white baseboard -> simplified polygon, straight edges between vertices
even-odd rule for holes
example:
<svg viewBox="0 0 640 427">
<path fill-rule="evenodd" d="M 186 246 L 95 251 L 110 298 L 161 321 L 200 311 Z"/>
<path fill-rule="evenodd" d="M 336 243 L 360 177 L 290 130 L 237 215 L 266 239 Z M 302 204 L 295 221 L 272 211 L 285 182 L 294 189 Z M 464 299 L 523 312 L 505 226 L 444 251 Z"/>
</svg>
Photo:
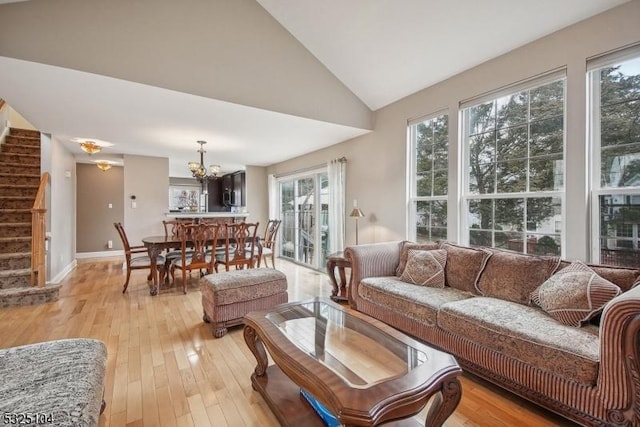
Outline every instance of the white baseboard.
<svg viewBox="0 0 640 427">
<path fill-rule="evenodd" d="M 124 256 L 124 250 L 114 250 L 110 251 L 88 252 L 76 253 L 76 259 L 97 258 L 104 258 L 109 257 Z"/>
<path fill-rule="evenodd" d="M 58 274 L 47 283 L 53 284 L 57 284 L 61 282 L 77 265 L 77 260 L 74 259 L 74 260 L 70 263 Z"/>
</svg>

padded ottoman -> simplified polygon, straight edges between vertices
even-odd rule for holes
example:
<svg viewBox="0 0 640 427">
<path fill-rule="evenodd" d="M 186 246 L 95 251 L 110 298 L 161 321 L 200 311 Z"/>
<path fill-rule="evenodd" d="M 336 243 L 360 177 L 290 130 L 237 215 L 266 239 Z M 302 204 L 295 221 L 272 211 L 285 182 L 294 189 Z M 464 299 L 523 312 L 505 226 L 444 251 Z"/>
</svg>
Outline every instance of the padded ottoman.
<svg viewBox="0 0 640 427">
<path fill-rule="evenodd" d="M 103 398 L 107 357 L 106 345 L 101 341 L 92 339 L 79 338 L 52 341 L 14 347 L 0 350 L 0 424 L 25 424 L 73 427 L 78 426 L 98 426 L 99 417 L 105 406 Z"/>
<path fill-rule="evenodd" d="M 285 274 L 277 270 L 268 268 L 247 269 L 216 273 L 204 276 L 200 281 L 200 288 L 204 313 L 203 320 L 208 323 L 213 323 L 213 336 L 219 338 L 225 335 L 228 327 L 243 324 L 244 317 L 248 312 L 268 309 L 280 304 L 288 302 L 287 281 Z"/>
</svg>

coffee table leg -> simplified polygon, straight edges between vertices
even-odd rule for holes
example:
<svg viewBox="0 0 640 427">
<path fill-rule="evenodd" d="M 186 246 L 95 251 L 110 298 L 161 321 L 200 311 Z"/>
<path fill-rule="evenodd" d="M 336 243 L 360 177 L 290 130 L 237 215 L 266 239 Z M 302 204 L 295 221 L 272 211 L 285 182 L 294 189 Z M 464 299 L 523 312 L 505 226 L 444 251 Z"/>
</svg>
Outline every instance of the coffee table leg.
<svg viewBox="0 0 640 427">
<path fill-rule="evenodd" d="M 268 365 L 268 359 L 266 351 L 262 342 L 256 332 L 252 327 L 245 325 L 243 333 L 245 341 L 248 347 L 255 357 L 257 361 L 257 365 L 254 371 L 256 376 L 262 376 L 264 375 Z"/>
<path fill-rule="evenodd" d="M 461 384 L 457 378 L 453 378 L 443 382 L 441 389 L 434 397 L 434 400 L 428 412 L 425 423 L 425 427 L 440 427 L 455 410 L 461 399 Z"/>
</svg>

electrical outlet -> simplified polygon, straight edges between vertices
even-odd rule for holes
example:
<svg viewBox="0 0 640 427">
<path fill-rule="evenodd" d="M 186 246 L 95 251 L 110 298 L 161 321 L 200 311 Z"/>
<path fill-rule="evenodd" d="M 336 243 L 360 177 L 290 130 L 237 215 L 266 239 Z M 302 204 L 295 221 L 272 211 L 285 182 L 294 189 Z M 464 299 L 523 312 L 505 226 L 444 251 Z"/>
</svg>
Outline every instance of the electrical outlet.
<svg viewBox="0 0 640 427">
<path fill-rule="evenodd" d="M 108 248 L 111 249 L 113 248 L 113 244 L 112 240 L 108 240 L 107 245 Z"/>
</svg>

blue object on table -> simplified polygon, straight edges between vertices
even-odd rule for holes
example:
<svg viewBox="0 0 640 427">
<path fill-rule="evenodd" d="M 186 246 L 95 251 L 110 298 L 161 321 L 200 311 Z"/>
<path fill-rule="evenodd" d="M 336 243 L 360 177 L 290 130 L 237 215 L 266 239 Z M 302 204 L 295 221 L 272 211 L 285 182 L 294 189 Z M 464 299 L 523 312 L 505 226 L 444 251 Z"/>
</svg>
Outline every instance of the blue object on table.
<svg viewBox="0 0 640 427">
<path fill-rule="evenodd" d="M 328 427 L 341 427 L 342 425 L 335 415 L 331 412 L 321 403 L 308 392 L 308 391 L 301 388 L 300 393 L 318 414 L 324 423 Z"/>
</svg>

